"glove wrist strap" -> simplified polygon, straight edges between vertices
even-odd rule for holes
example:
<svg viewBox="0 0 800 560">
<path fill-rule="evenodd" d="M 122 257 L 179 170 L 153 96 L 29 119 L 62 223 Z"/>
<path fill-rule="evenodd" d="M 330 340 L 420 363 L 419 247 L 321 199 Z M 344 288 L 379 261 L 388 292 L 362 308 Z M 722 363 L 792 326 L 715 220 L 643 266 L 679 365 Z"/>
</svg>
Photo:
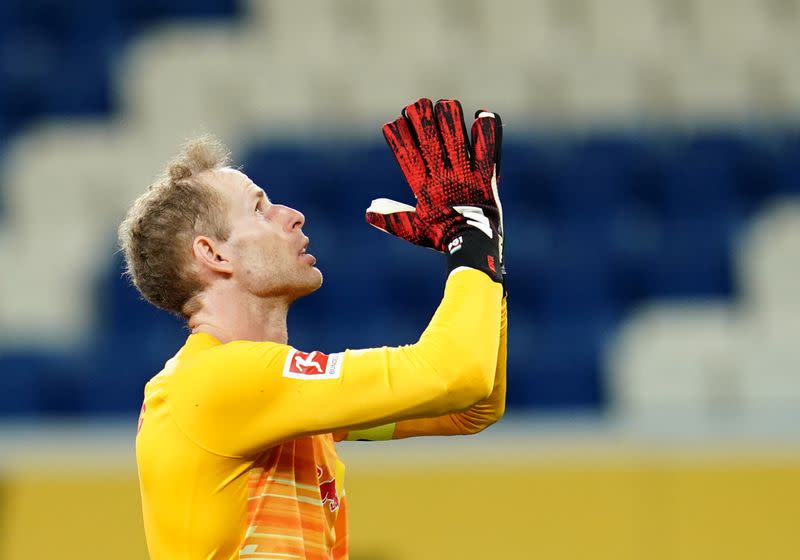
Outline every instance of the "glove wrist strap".
<svg viewBox="0 0 800 560">
<path fill-rule="evenodd" d="M 491 239 L 477 229 L 470 228 L 459 233 L 447 243 L 448 254 L 447 259 L 448 273 L 457 268 L 463 266 L 473 268 L 481 271 L 488 275 L 494 282 L 503 283 L 499 254 L 499 249 L 496 239 Z"/>
</svg>

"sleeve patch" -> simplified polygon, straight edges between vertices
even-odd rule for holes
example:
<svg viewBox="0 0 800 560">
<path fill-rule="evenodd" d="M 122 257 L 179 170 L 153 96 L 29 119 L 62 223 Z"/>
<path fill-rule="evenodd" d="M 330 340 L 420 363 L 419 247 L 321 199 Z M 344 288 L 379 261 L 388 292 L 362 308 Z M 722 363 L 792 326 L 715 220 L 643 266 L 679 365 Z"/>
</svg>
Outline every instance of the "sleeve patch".
<svg viewBox="0 0 800 560">
<path fill-rule="evenodd" d="M 288 354 L 283 370 L 283 377 L 298 379 L 332 379 L 339 378 L 344 355 L 344 353 L 336 353 L 328 355 L 320 352 L 315 351 L 308 353 L 292 349 Z"/>
</svg>

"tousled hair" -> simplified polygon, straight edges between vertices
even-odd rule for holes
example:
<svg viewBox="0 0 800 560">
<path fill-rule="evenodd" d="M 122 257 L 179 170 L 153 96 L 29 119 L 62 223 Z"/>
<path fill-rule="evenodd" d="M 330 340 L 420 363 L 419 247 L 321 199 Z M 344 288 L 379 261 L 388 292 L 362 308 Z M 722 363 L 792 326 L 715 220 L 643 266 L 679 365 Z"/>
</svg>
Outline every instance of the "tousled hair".
<svg viewBox="0 0 800 560">
<path fill-rule="evenodd" d="M 126 273 L 143 298 L 158 307 L 187 318 L 199 308 L 199 295 L 203 288 L 192 263 L 192 244 L 196 235 L 208 235 L 225 242 L 230 234 L 225 201 L 219 192 L 197 178 L 201 172 L 226 168 L 230 163 L 230 152 L 222 142 L 210 135 L 204 135 L 184 143 L 179 154 L 170 162 L 162 173 L 133 204 L 119 227 L 119 244 L 124 253 Z"/>
</svg>

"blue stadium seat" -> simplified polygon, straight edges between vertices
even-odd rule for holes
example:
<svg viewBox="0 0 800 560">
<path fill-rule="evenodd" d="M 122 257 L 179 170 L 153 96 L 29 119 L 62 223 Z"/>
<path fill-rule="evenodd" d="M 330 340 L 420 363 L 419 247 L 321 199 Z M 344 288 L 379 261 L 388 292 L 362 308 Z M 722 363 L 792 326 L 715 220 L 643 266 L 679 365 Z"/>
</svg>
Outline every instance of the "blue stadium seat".
<svg viewBox="0 0 800 560">
<path fill-rule="evenodd" d="M 514 300 L 532 308 L 539 305 L 540 292 L 538 278 L 554 258 L 555 244 L 555 230 L 553 221 L 540 213 L 519 213 L 519 206 L 506 200 L 504 211 L 506 232 L 504 240 L 509 293 Z"/>
<path fill-rule="evenodd" d="M 109 44 L 104 42 L 94 44 L 84 43 L 78 48 L 65 53 L 50 78 L 60 85 L 48 91 L 43 104 L 43 110 L 51 114 L 68 115 L 89 115 L 104 114 L 112 109 L 110 79 L 112 59 Z"/>
<path fill-rule="evenodd" d="M 724 297 L 731 296 L 733 292 L 731 241 L 732 231 L 735 231 L 737 221 L 735 217 L 718 217 L 714 219 L 694 218 L 680 219 L 666 223 L 662 231 L 657 252 L 653 254 L 646 282 L 647 295 L 652 298 L 687 297 Z"/>
<path fill-rule="evenodd" d="M 235 15 L 240 9 L 240 0 L 123 0 L 119 2 L 121 14 L 126 18 L 134 21 L 138 24 L 150 22 L 157 19 L 165 17 L 173 18 L 177 17 L 186 18 L 212 18 Z"/>
<path fill-rule="evenodd" d="M 523 212 L 544 212 L 549 214 L 553 212 L 555 203 L 553 199 L 553 163 L 546 143 L 542 141 L 534 142 L 524 139 L 517 138 L 513 139 L 505 138 L 503 144 L 500 188 L 502 199 L 514 201 L 513 209 Z M 507 213 L 513 208 L 505 208 Z"/>
<path fill-rule="evenodd" d="M 5 114 L 0 111 L 0 170 L 2 170 L 7 147 L 8 143 L 11 139 L 14 129 L 12 123 L 7 120 Z M 2 177 L 2 173 L 0 173 L 0 224 L 6 216 L 5 186 Z"/>
<path fill-rule="evenodd" d="M 556 224 L 541 221 L 518 226 L 517 230 L 509 229 L 509 240 L 507 244 L 507 269 L 510 273 L 508 282 L 510 297 L 526 305 L 531 315 L 545 321 L 560 317 L 576 317 L 620 312 L 621 298 L 614 283 L 613 248 L 612 240 L 608 234 L 608 219 L 597 222 L 563 222 Z"/>
<path fill-rule="evenodd" d="M 84 412 L 83 392 L 85 379 L 80 365 L 81 361 L 79 353 L 25 348 L 0 353 L 0 416 L 31 416 L 45 414 L 63 416 L 76 414 Z"/>
<path fill-rule="evenodd" d="M 509 348 L 518 350 L 509 352 L 508 407 L 532 407 L 542 410 L 598 409 L 604 401 L 604 390 L 600 367 L 601 352 L 614 324 L 609 318 L 597 316 L 594 320 L 562 321 L 544 324 L 527 321 L 524 316 L 517 315 L 509 332 Z"/>
<path fill-rule="evenodd" d="M 34 28 L 20 28 L 0 37 L 0 109 L 5 115 L 6 122 L 14 126 L 19 126 L 43 111 L 45 95 L 48 90 L 53 89 L 50 79 L 58 64 L 57 44 L 45 34 Z"/>
<path fill-rule="evenodd" d="M 646 179 L 648 168 L 648 155 L 645 147 L 630 138 L 611 135 L 598 135 L 589 138 L 569 152 L 565 159 L 561 161 L 554 180 L 552 193 L 556 206 L 555 211 L 558 216 L 565 219 L 594 219 L 608 216 L 617 209 L 630 202 L 641 182 Z"/>
<path fill-rule="evenodd" d="M 39 383 L 40 409 L 43 414 L 61 417 L 81 414 L 85 413 L 86 370 L 83 366 L 84 358 L 81 352 L 75 350 L 49 356 L 39 367 Z"/>
<path fill-rule="evenodd" d="M 345 192 L 338 193 L 348 215 L 361 216 L 372 200 L 378 198 L 389 198 L 412 205 L 415 204 L 413 194 L 406 182 L 399 167 L 386 143 L 381 141 L 344 149 L 339 155 L 335 172 L 340 176 L 338 184 Z"/>
<path fill-rule="evenodd" d="M 7 350 L 0 352 L 0 417 L 5 416 L 33 415 L 39 412 L 42 404 L 39 392 L 41 374 L 47 359 L 42 352 L 19 350 Z"/>
<path fill-rule="evenodd" d="M 224 17 L 230 18 L 240 12 L 240 2 L 233 0 L 126 0 L 119 2 L 106 2 L 102 0 L 78 0 L 67 2 L 56 0 L 4 0 L 0 5 L 0 112 L 4 122 L 15 128 L 44 113 L 57 114 L 92 114 L 105 113 L 112 109 L 110 70 L 126 41 L 143 25 L 159 18 Z"/>
<path fill-rule="evenodd" d="M 121 252 L 115 252 L 110 267 L 104 275 L 97 279 L 97 288 L 99 308 L 98 321 L 99 328 L 109 332 L 116 333 L 141 332 L 143 335 L 154 328 L 167 333 L 181 333 L 183 328 L 181 321 L 172 315 L 155 307 L 143 300 L 136 289 L 131 284 L 127 277 L 123 276 L 124 266 Z"/>
<path fill-rule="evenodd" d="M 783 138 L 781 145 L 777 167 L 778 178 L 781 192 L 789 194 L 800 195 L 800 133 Z"/>
<path fill-rule="evenodd" d="M 623 212 L 618 213 L 607 224 L 603 233 L 609 244 L 611 265 L 613 269 L 613 280 L 615 294 L 623 308 L 637 304 L 648 297 L 647 278 L 660 249 L 662 231 L 660 222 L 651 209 L 645 206 L 637 207 L 630 206 Z"/>
<path fill-rule="evenodd" d="M 726 134 L 716 134 L 710 133 L 693 138 L 689 143 L 681 147 L 671 160 L 662 184 L 664 212 L 668 219 L 681 218 L 696 218 L 722 214 L 742 207 L 744 193 L 753 188 L 750 183 L 757 180 L 752 174 L 750 151 L 749 145 L 737 136 Z"/>
<path fill-rule="evenodd" d="M 11 32 L 15 30 L 19 25 L 17 14 L 17 8 L 15 3 L 7 1 L 5 2 L 0 2 L 0 38 L 7 36 Z"/>
<path fill-rule="evenodd" d="M 184 343 L 189 331 L 177 331 L 157 325 L 153 325 L 141 331 L 108 333 L 98 337 L 92 346 L 87 349 L 84 363 L 86 382 L 84 396 L 86 410 L 90 413 L 135 413 L 141 406 L 144 386 L 148 380 L 160 371 L 167 360 L 173 356 Z"/>
<path fill-rule="evenodd" d="M 244 158 L 244 172 L 260 186 L 274 202 L 287 205 L 298 209 L 311 218 L 330 216 L 342 211 L 342 206 L 352 205 L 352 193 L 339 184 L 339 176 L 329 153 L 316 147 L 276 144 L 272 143 L 254 148 Z"/>
</svg>

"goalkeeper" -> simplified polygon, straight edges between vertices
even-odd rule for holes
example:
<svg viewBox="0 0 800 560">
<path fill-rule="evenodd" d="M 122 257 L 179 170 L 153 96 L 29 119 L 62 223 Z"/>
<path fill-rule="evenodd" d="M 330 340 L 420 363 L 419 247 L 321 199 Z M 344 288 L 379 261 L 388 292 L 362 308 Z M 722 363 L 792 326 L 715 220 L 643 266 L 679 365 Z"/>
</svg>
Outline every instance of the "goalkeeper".
<svg viewBox="0 0 800 560">
<path fill-rule="evenodd" d="M 189 142 L 160 178 L 133 204 L 119 230 L 130 277 L 144 298 L 156 306 L 184 316 L 191 331 L 186 343 L 147 384 L 135 443 L 148 551 L 154 560 L 256 558 L 347 559 L 348 539 L 343 467 L 333 442 L 343 439 L 374 440 L 423 435 L 451 435 L 476 433 L 503 416 L 505 396 L 506 326 L 502 260 L 502 211 L 496 191 L 502 127 L 498 115 L 480 111 L 468 137 L 459 102 L 419 100 L 383 128 L 384 134 L 416 198 L 416 208 L 380 198 L 367 210 L 367 222 L 408 241 L 446 253 L 449 271 L 441 303 L 417 343 L 404 347 L 351 350 L 330 354 L 288 346 L 286 319 L 291 302 L 320 288 L 323 279 L 302 232 L 303 214 L 273 201 L 244 174 L 228 166 L 228 151 L 209 136 Z"/>
</svg>

